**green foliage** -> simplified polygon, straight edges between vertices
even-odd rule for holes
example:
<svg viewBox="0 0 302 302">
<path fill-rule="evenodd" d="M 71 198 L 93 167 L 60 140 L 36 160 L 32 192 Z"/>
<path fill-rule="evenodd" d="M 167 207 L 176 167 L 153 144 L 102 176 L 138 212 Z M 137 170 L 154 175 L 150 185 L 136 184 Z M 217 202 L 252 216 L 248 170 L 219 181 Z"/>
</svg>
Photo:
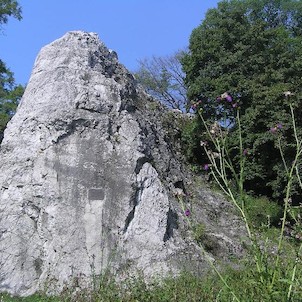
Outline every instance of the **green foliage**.
<svg viewBox="0 0 302 302">
<path fill-rule="evenodd" d="M 202 139 L 202 135 L 201 128 L 202 128 L 200 119 L 197 117 L 193 117 L 195 118 L 186 119 L 183 123 L 181 129 L 181 144 L 183 152 L 183 153 L 188 161 L 195 164 L 199 163 L 203 163 L 202 162 L 205 157 L 205 155 L 203 151 L 200 147 L 200 142 Z"/>
<path fill-rule="evenodd" d="M 235 96 L 240 96 L 242 109 L 245 109 L 260 102 L 266 105 L 269 100 L 271 105 L 275 105 L 275 99 L 280 96 L 283 91 L 297 89 L 300 82 L 301 74 L 301 37 L 293 34 L 295 30 L 301 22 L 297 12 L 302 12 L 302 4 L 291 0 L 249 0 L 232 0 L 230 1 L 222 1 L 218 4 L 218 8 L 209 10 L 203 23 L 193 31 L 190 40 L 190 52 L 183 57 L 183 66 L 186 73 L 186 81 L 188 85 L 188 94 L 191 101 L 203 97 L 209 98 L 209 110 L 218 106 L 214 103 L 218 96 L 227 91 Z"/>
<path fill-rule="evenodd" d="M 271 201 L 265 197 L 258 197 L 258 198 L 250 196 L 245 196 L 245 208 L 246 212 L 251 224 L 252 224 L 256 227 L 271 227 L 272 225 L 277 226 L 280 221 L 282 217 L 283 211 L 281 206 Z"/>
<path fill-rule="evenodd" d="M 247 170 L 246 187 L 258 194 L 272 196 L 281 200 L 285 194 L 278 189 L 287 181 L 282 175 L 282 162 L 276 146 L 276 138 L 267 132 L 278 123 L 283 124 L 283 142 L 286 147 L 284 151 L 288 162 L 292 161 L 293 148 L 289 145 L 293 140 L 292 133 L 288 133 L 291 119 L 288 104 L 291 103 L 296 105 L 297 126 L 298 132 L 302 133 L 301 79 L 302 75 L 302 41 L 301 28 L 302 2 L 291 0 L 230 0 L 219 2 L 217 8 L 209 10 L 200 26 L 193 30 L 190 40 L 189 51 L 182 59 L 183 68 L 186 74 L 186 82 L 188 89 L 188 97 L 193 102 L 202 101 L 203 114 L 206 120 L 219 121 L 226 120 L 234 122 L 235 118 L 235 111 L 232 105 L 240 107 L 243 145 L 250 150 L 251 162 Z M 232 97 L 233 102 L 222 102 L 220 96 L 226 92 Z M 283 97 L 286 91 L 294 91 L 296 96 Z M 228 130 L 235 132 L 237 124 L 232 123 L 233 128 Z M 236 133 L 234 133 L 233 146 L 236 146 Z M 237 156 L 236 151 L 232 156 Z"/>
<path fill-rule="evenodd" d="M 13 73 L 6 67 L 4 63 L 0 60 L 0 143 L 3 137 L 3 133 L 7 123 L 14 114 L 18 104 L 22 96 L 24 91 L 24 87 L 20 85 L 15 85 L 14 82 Z"/>
<path fill-rule="evenodd" d="M 22 16 L 21 15 L 21 8 L 16 0 L 1 0 L 0 3 L 0 27 L 2 23 L 3 24 L 6 24 L 8 21 L 8 17 L 12 16 L 13 17 L 18 18 L 16 19 L 21 20 Z"/>
<path fill-rule="evenodd" d="M 206 228 L 204 224 L 203 223 L 200 223 L 193 225 L 192 229 L 194 237 L 195 240 L 199 243 L 201 243 L 205 237 L 206 235 Z"/>
<path fill-rule="evenodd" d="M 214 238 L 207 232 L 206 227 L 203 223 L 197 223 L 199 224 L 194 224 L 192 227 L 193 237 L 196 242 L 200 245 L 202 245 L 205 250 L 206 251 L 211 253 L 215 255 L 215 251 L 219 248 L 219 246 L 217 242 L 217 238 L 214 237 Z"/>
<path fill-rule="evenodd" d="M 7 123 L 14 114 L 19 101 L 22 96 L 25 88 L 20 85 L 16 85 L 14 79 L 13 74 L 7 67 L 4 62 L 0 58 L 0 143 L 3 137 L 3 133 Z M 0 0 L 0 25 L 8 23 L 8 17 L 12 16 L 20 20 L 21 18 L 21 8 L 17 1 L 9 0 Z"/>
</svg>

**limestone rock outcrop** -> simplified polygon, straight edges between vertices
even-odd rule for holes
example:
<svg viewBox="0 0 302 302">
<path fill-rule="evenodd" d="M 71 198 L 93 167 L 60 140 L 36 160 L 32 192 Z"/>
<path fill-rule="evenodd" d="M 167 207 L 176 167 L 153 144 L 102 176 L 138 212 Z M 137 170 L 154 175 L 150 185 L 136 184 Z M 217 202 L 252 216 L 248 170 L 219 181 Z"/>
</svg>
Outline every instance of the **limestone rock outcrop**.
<svg viewBox="0 0 302 302">
<path fill-rule="evenodd" d="M 36 60 L 30 80 L 16 114 L 6 129 L 0 151 L 0 290 L 19 295 L 28 295 L 47 287 L 57 291 L 77 280 L 78 287 L 84 286 L 93 277 L 109 269 L 118 279 L 140 272 L 147 278 L 158 275 L 177 274 L 184 269 L 203 271 L 207 266 L 195 241 L 191 237 L 184 219 L 183 210 L 173 193 L 176 188 L 185 194 L 191 181 L 170 141 L 163 124 L 166 114 L 164 109 L 142 90 L 133 77 L 118 61 L 116 53 L 107 49 L 95 33 L 70 32 L 42 49 Z M 213 251 L 209 251 L 213 257 L 225 258 L 241 253 L 240 237 L 243 233 L 240 221 L 228 203 L 208 190 L 192 185 L 197 202 L 193 205 L 200 223 L 205 224 L 214 243 Z M 185 206 L 192 207 L 191 200 L 184 198 Z"/>
</svg>

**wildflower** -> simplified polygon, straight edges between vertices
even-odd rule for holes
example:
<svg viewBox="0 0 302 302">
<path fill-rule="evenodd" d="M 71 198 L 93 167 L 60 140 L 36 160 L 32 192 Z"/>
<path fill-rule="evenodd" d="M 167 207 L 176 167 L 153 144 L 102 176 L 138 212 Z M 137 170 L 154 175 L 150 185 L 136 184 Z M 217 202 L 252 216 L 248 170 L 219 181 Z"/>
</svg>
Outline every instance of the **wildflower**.
<svg viewBox="0 0 302 302">
<path fill-rule="evenodd" d="M 278 131 L 279 130 L 283 128 L 283 125 L 280 123 L 279 122 L 276 126 L 272 127 L 271 127 L 269 131 L 273 134 L 277 133 Z"/>
<path fill-rule="evenodd" d="M 232 100 L 232 97 L 226 92 L 221 95 L 221 99 L 224 99 L 229 102 L 232 102 L 233 98 Z"/>
<path fill-rule="evenodd" d="M 206 172 L 209 168 L 209 164 L 205 164 L 203 167 L 203 168 Z"/>
<path fill-rule="evenodd" d="M 275 134 L 277 132 L 278 128 L 276 127 L 271 127 L 269 131 L 273 134 Z"/>
<path fill-rule="evenodd" d="M 193 195 L 193 193 L 191 192 L 187 192 L 186 197 L 192 197 Z"/>
<path fill-rule="evenodd" d="M 211 134 L 216 135 L 220 132 L 220 126 L 216 120 L 211 127 L 210 132 Z"/>
<path fill-rule="evenodd" d="M 219 102 L 223 99 L 221 97 L 217 97 L 217 99 L 215 99 Z"/>
<path fill-rule="evenodd" d="M 177 197 L 180 197 L 181 198 L 185 196 L 185 194 L 183 190 L 184 189 L 179 188 L 175 188 L 173 193 L 175 193 L 173 194 Z"/>
<path fill-rule="evenodd" d="M 184 213 L 186 217 L 189 217 L 191 214 L 190 210 L 188 209 L 186 209 Z"/>
<path fill-rule="evenodd" d="M 191 107 L 193 110 L 196 110 L 197 105 L 194 103 L 193 103 Z"/>
<path fill-rule="evenodd" d="M 243 150 L 243 155 L 246 156 L 248 155 L 248 150 L 246 149 Z"/>
<path fill-rule="evenodd" d="M 237 103 L 233 103 L 232 106 L 234 108 L 235 108 L 239 105 Z"/>
<path fill-rule="evenodd" d="M 208 142 L 206 141 L 200 141 L 200 146 L 203 147 L 207 146 L 208 144 Z"/>
<path fill-rule="evenodd" d="M 283 93 L 285 97 L 288 97 L 293 95 L 293 93 L 289 91 L 286 91 Z"/>
<path fill-rule="evenodd" d="M 221 99 L 226 99 L 227 95 L 228 96 L 230 95 L 226 92 L 221 95 Z"/>
<path fill-rule="evenodd" d="M 232 102 L 232 98 L 229 94 L 225 99 L 229 102 Z"/>
</svg>

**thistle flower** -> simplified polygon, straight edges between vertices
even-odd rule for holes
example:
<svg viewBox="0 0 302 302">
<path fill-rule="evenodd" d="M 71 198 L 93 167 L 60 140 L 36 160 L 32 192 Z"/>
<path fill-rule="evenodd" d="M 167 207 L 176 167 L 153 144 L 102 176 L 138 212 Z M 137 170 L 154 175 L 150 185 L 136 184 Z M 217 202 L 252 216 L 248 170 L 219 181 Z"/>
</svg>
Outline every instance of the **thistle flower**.
<svg viewBox="0 0 302 302">
<path fill-rule="evenodd" d="M 229 94 L 226 92 L 221 95 L 221 99 L 226 99 L 226 98 Z"/>
<path fill-rule="evenodd" d="M 216 120 L 212 125 L 210 129 L 210 133 L 214 135 L 220 134 L 219 133 L 221 129 L 219 124 Z"/>
<path fill-rule="evenodd" d="M 189 217 L 191 214 L 190 210 L 188 209 L 186 209 L 184 213 L 186 217 Z"/>
<path fill-rule="evenodd" d="M 284 126 L 280 123 L 279 122 L 276 126 L 272 127 L 271 127 L 269 131 L 273 134 L 277 133 L 279 129 L 280 131 L 283 127 Z"/>
<path fill-rule="evenodd" d="M 185 196 L 185 195 L 184 191 L 180 188 L 175 188 L 174 191 L 175 192 L 173 192 L 176 197 L 180 197 L 180 198 Z"/>
<path fill-rule="evenodd" d="M 203 168 L 206 172 L 209 168 L 209 164 L 205 164 L 203 167 Z"/>
<path fill-rule="evenodd" d="M 232 98 L 229 94 L 225 99 L 229 102 L 232 102 L 233 99 Z"/>
<path fill-rule="evenodd" d="M 271 127 L 269 131 L 273 134 L 275 134 L 277 132 L 278 128 L 276 127 Z"/>
<path fill-rule="evenodd" d="M 232 97 L 226 92 L 221 95 L 221 99 L 224 99 L 229 102 L 232 102 L 233 98 L 232 100 Z"/>
</svg>

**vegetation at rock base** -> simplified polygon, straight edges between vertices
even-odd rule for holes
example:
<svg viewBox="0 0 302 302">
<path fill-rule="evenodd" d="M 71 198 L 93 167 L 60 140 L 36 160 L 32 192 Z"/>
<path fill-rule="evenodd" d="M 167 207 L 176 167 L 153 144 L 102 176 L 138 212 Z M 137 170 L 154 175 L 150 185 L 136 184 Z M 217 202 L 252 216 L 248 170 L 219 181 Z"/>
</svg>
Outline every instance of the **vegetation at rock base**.
<svg viewBox="0 0 302 302">
<path fill-rule="evenodd" d="M 0 143 L 3 138 L 3 133 L 7 123 L 13 115 L 22 96 L 24 91 L 24 87 L 20 85 L 16 85 L 13 74 L 2 60 L 0 58 Z M 21 20 L 21 8 L 17 1 L 9 0 L 0 0 L 0 29 L 2 29 L 2 25 L 6 24 L 10 16 Z"/>
<path fill-rule="evenodd" d="M 215 275 L 209 274 L 203 277 L 197 277 L 184 272 L 182 275 L 176 278 L 168 278 L 160 282 L 155 279 L 151 284 L 147 285 L 140 279 L 133 279 L 120 286 L 109 278 L 102 278 L 96 291 L 76 291 L 73 294 L 66 292 L 59 296 L 51 297 L 42 294 L 21 298 L 14 297 L 4 294 L 0 294 L 0 301 L 3 302 L 135 302 L 139 301 L 154 302 L 191 302 L 214 301 L 227 302 L 232 301 L 233 297 L 228 290 Z M 246 266 L 245 271 L 240 271 L 232 269 L 226 269 L 223 274 L 238 295 L 241 301 L 247 302 L 264 301 L 274 301 L 282 302 L 289 301 L 286 296 L 286 281 L 281 281 L 278 285 L 278 290 L 271 295 L 266 291 L 265 285 L 253 283 L 256 273 L 251 267 Z M 300 287 L 295 294 L 296 300 L 291 301 L 301 301 L 302 297 L 302 291 Z M 300 272 L 299 279 L 300 285 L 302 284 L 302 276 Z M 284 271 L 289 270 L 286 266 L 289 263 L 284 263 Z"/>
</svg>

